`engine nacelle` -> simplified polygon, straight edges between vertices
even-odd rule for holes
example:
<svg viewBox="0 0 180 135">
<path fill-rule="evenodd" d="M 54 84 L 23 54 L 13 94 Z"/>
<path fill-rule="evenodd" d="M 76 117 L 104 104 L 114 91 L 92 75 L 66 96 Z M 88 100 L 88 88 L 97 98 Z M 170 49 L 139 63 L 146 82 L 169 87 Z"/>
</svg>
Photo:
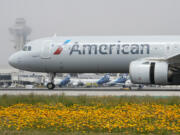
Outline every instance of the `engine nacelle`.
<svg viewBox="0 0 180 135">
<path fill-rule="evenodd" d="M 134 61 L 130 63 L 130 69 L 129 67 L 130 77 L 132 82 L 138 84 L 170 84 L 169 79 L 171 76 L 169 74 L 169 64 L 167 62 L 163 61 L 156 61 L 152 62 L 148 61 Z"/>
</svg>

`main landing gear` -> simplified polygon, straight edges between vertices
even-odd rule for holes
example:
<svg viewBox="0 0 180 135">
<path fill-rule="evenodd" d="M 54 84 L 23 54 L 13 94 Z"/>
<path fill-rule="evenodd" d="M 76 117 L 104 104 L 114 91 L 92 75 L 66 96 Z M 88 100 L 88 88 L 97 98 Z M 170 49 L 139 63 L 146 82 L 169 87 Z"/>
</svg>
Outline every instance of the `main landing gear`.
<svg viewBox="0 0 180 135">
<path fill-rule="evenodd" d="M 50 82 L 48 83 L 47 84 L 47 88 L 50 89 L 54 89 L 55 88 L 54 79 L 56 75 L 56 73 L 49 73 L 49 78 Z"/>
</svg>

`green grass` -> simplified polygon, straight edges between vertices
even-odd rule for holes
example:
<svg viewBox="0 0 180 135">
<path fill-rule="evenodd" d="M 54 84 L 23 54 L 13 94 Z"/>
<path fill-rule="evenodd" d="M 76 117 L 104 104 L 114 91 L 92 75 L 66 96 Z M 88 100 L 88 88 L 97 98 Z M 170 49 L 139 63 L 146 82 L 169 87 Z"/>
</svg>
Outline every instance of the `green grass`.
<svg viewBox="0 0 180 135">
<path fill-rule="evenodd" d="M 119 96 L 121 97 L 111 96 L 94 97 L 90 96 L 75 96 L 77 97 L 71 96 L 67 96 L 63 95 L 57 96 L 54 95 L 54 96 L 28 95 L 13 96 L 6 95 L 2 95 L 4 96 L 0 96 L 0 106 L 9 106 L 20 103 L 33 104 L 41 103 L 44 104 L 55 104 L 60 102 L 67 106 L 70 106 L 74 104 L 85 105 L 90 106 L 88 105 L 97 104 L 102 104 L 106 106 L 115 106 L 118 104 L 123 104 L 127 103 L 130 104 L 134 103 L 139 104 L 145 103 L 146 104 L 151 103 L 162 104 L 167 105 L 180 104 L 180 97 L 158 97 L 143 96 L 145 97 L 131 96 Z"/>
</svg>

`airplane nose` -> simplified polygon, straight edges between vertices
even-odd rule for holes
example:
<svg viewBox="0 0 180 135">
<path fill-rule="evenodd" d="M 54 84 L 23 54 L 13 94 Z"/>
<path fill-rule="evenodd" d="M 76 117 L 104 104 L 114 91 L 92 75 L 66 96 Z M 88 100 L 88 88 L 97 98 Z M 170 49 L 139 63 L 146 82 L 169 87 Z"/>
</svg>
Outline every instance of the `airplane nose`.
<svg viewBox="0 0 180 135">
<path fill-rule="evenodd" d="M 8 63 L 13 67 L 17 68 L 18 63 L 18 59 L 17 54 L 14 54 L 10 56 L 8 60 Z"/>
<path fill-rule="evenodd" d="M 16 62 L 14 61 L 16 61 L 14 57 L 12 56 L 14 55 L 11 55 L 8 60 L 9 64 L 14 67 L 14 66 Z"/>
</svg>

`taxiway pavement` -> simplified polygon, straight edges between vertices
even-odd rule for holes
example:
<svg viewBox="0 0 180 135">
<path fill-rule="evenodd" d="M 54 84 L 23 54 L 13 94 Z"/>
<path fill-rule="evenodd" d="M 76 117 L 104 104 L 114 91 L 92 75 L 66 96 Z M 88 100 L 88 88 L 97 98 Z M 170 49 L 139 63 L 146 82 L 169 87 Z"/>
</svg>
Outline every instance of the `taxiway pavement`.
<svg viewBox="0 0 180 135">
<path fill-rule="evenodd" d="M 63 94 L 69 96 L 78 96 L 82 95 L 93 96 L 180 96 L 180 90 L 178 89 L 166 89 L 158 88 L 138 89 L 128 90 L 117 88 L 66 88 L 50 90 L 46 89 L 26 89 L 15 88 L 11 89 L 0 89 L 0 95 L 31 95 L 29 94 L 38 95 L 61 95 Z"/>
</svg>

